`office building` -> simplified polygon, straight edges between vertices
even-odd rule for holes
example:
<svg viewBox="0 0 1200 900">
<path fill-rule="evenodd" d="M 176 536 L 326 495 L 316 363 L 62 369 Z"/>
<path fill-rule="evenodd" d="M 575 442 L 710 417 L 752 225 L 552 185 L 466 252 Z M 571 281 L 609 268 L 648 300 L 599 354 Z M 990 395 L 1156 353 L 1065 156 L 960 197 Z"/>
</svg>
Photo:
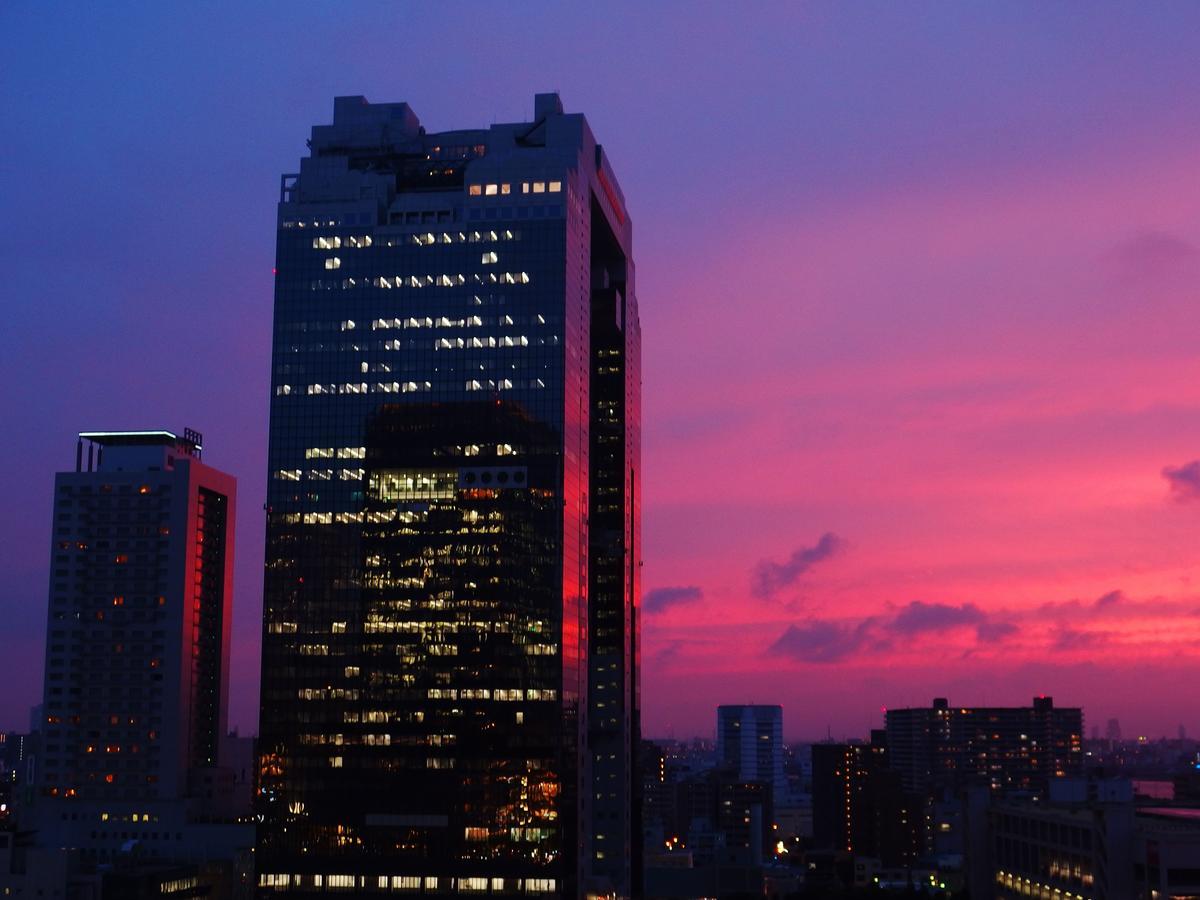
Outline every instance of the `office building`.
<svg viewBox="0 0 1200 900">
<path fill-rule="evenodd" d="M 945 698 L 936 698 L 930 708 L 889 709 L 886 713 L 887 743 L 891 767 L 900 772 L 906 791 L 932 792 L 939 787 L 955 788 L 974 783 L 984 783 L 996 790 L 1042 790 L 1051 778 L 1081 774 L 1083 761 L 1082 742 L 1082 711 L 1078 708 L 1055 707 L 1051 697 L 1038 697 L 1028 707 L 951 707 Z"/>
<path fill-rule="evenodd" d="M 39 728 L 40 759 L 33 760 L 38 845 L 80 848 L 87 859 L 108 860 L 126 841 L 137 840 L 150 855 L 177 856 L 209 842 L 184 827 L 198 817 L 211 819 L 211 810 L 197 799 L 204 784 L 219 780 L 219 747 L 226 730 L 236 480 L 201 461 L 201 438 L 195 432 L 83 432 L 76 446 L 76 470 L 56 475 L 44 691 Z M 245 829 L 215 837 L 216 844 L 249 844 Z"/>
<path fill-rule="evenodd" d="M 430 134 L 405 103 L 373 104 L 358 96 L 335 99 L 333 124 L 315 127 L 298 174 L 283 176 L 278 214 L 260 740 L 263 816 L 257 855 L 260 890 L 302 896 L 332 889 L 574 896 L 585 891 L 631 893 L 639 882 L 638 672 L 640 344 L 629 219 L 616 176 L 582 114 L 565 114 L 557 94 L 541 94 L 530 121 Z"/>
<path fill-rule="evenodd" d="M 1001 900 L 1031 897 L 1091 898 L 1109 900 L 1200 897 L 1200 810 L 1193 807 L 1142 805 L 1128 780 L 1068 778 L 1053 781 L 1045 797 L 1037 801 L 1029 797 L 1000 798 L 985 788 L 972 788 L 968 799 L 970 896 Z"/>
<path fill-rule="evenodd" d="M 782 733 L 782 707 L 777 705 L 723 705 L 718 707 L 717 724 L 717 744 L 718 764 L 734 768 L 741 780 L 758 782 L 769 786 L 777 805 L 783 802 L 787 784 L 784 772 L 784 751 Z"/>
</svg>

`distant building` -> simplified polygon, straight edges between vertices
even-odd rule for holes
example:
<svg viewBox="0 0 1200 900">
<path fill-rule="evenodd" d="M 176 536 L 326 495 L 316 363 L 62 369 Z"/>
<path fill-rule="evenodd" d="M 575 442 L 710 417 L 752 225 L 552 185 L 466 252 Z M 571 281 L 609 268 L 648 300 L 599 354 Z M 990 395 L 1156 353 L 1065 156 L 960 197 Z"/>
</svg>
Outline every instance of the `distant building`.
<svg viewBox="0 0 1200 900">
<path fill-rule="evenodd" d="M 13 817 L 15 808 L 18 802 L 28 795 L 28 790 L 21 789 L 28 784 L 33 742 L 30 735 L 10 732 L 0 732 L 0 828 L 4 827 Z"/>
<path fill-rule="evenodd" d="M 777 705 L 721 705 L 717 712 L 717 764 L 734 769 L 741 781 L 761 783 L 769 787 L 777 804 L 783 802 L 787 784 L 784 769 L 784 754 L 782 730 L 782 707 Z"/>
<path fill-rule="evenodd" d="M 640 753 L 641 759 L 640 770 L 642 781 L 641 791 L 642 809 L 641 821 L 643 847 L 656 850 L 663 848 L 668 836 L 667 831 L 673 812 L 674 779 L 668 779 L 668 757 L 664 748 L 654 742 L 642 740 Z"/>
<path fill-rule="evenodd" d="M 654 823 L 656 831 L 661 830 L 663 838 L 647 844 L 647 851 L 688 851 L 697 864 L 707 864 L 732 853 L 742 863 L 759 865 L 772 853 L 774 842 L 774 808 L 770 787 L 760 782 L 745 782 L 732 768 L 716 767 L 696 773 L 676 773 L 649 795 L 656 801 L 652 812 L 647 810 L 647 822 Z"/>
<path fill-rule="evenodd" d="M 882 731 L 873 731 L 870 744 L 815 744 L 812 748 L 813 770 L 813 846 L 819 849 L 843 851 L 852 855 L 877 859 L 882 867 L 900 867 L 912 865 L 923 848 L 924 804 L 922 798 L 904 791 L 899 774 L 888 767 L 886 736 Z"/>
<path fill-rule="evenodd" d="M 55 484 L 45 676 L 32 821 L 40 847 L 79 847 L 88 859 L 107 861 L 131 840 L 149 853 L 170 857 L 245 844 L 250 827 L 198 835 L 189 825 L 195 818 L 213 819 L 210 799 L 224 779 L 218 750 L 226 730 L 236 480 L 201 461 L 201 437 L 194 432 L 83 432 L 76 447 L 76 471 L 58 473 Z"/>
<path fill-rule="evenodd" d="M 935 788 L 984 783 L 997 790 L 1042 790 L 1051 778 L 1081 774 L 1083 761 L 1082 744 L 1082 709 L 1055 707 L 1051 697 L 1038 697 L 1028 707 L 952 707 L 945 698 L 936 698 L 930 708 L 889 709 L 886 713 L 886 731 L 890 765 L 900 773 L 906 791 L 932 792 Z"/>
</svg>

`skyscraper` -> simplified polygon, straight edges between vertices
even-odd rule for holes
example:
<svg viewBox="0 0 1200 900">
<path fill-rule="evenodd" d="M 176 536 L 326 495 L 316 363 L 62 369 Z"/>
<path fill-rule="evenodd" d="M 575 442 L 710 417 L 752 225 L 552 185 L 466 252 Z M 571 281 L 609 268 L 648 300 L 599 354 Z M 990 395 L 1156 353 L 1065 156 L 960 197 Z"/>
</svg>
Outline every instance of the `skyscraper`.
<svg viewBox="0 0 1200 900">
<path fill-rule="evenodd" d="M 735 769 L 742 780 L 759 782 L 770 786 L 776 803 L 782 803 L 786 788 L 783 762 L 782 707 L 778 705 L 723 705 L 718 707 L 717 738 L 718 763 Z"/>
<path fill-rule="evenodd" d="M 193 432 L 83 432 L 76 447 L 76 470 L 56 475 L 45 681 L 41 723 L 41 755 L 36 774 L 39 840 L 48 844 L 79 847 L 102 860 L 133 838 L 150 854 L 178 856 L 185 850 L 182 834 L 200 794 L 209 792 L 226 728 L 236 480 L 200 461 L 201 437 Z"/>
<path fill-rule="evenodd" d="M 564 114 L 557 94 L 536 96 L 533 121 L 430 134 L 405 103 L 371 104 L 361 97 L 336 98 L 333 125 L 315 127 L 298 174 L 283 177 L 279 207 L 270 436 L 261 731 L 263 812 L 257 860 L 260 889 L 302 895 L 334 889 L 571 896 L 586 890 L 635 891 L 640 843 L 637 820 L 640 345 L 629 218 L 616 177 L 582 114 Z"/>
</svg>

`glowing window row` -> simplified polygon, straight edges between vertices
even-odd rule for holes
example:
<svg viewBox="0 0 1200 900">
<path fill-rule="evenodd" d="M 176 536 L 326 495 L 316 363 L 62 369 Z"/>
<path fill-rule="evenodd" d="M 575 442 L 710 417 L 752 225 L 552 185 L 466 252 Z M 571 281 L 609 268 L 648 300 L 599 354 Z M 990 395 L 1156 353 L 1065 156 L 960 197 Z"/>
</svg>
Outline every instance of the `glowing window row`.
<svg viewBox="0 0 1200 900">
<path fill-rule="evenodd" d="M 359 691 L 355 689 L 329 688 L 301 688 L 297 691 L 299 700 L 323 700 L 336 699 L 359 700 Z"/>
<path fill-rule="evenodd" d="M 306 448 L 305 459 L 339 458 L 360 459 L 365 459 L 365 447 L 318 448 Z"/>
<path fill-rule="evenodd" d="M 392 289 L 405 287 L 420 288 L 429 286 L 442 287 L 464 286 L 468 281 L 466 275 L 460 274 L 447 274 L 416 276 L 395 275 L 391 276 L 377 276 L 368 283 L 372 286 L 384 289 Z M 470 276 L 475 284 L 530 284 L 530 276 L 525 272 L 492 272 L 485 275 L 477 273 Z M 326 260 L 326 268 L 337 268 L 340 264 L 336 258 Z M 348 287 L 355 287 L 359 286 L 355 279 L 347 279 Z M 338 262 L 331 267 L 330 262 Z"/>
<path fill-rule="evenodd" d="M 322 747 L 327 746 L 347 746 L 360 743 L 366 746 L 452 746 L 457 740 L 454 735 L 432 735 L 425 738 L 417 738 L 409 736 L 397 736 L 393 741 L 393 735 L 385 733 L 346 737 L 342 734 L 300 734 L 299 743 L 304 746 Z"/>
<path fill-rule="evenodd" d="M 480 619 L 429 621 L 397 621 L 391 618 L 381 619 L 378 613 L 371 613 L 363 629 L 368 632 L 393 632 L 436 636 L 440 639 L 446 635 L 463 630 L 482 631 L 492 633 L 510 633 L 509 623 Z M 525 629 L 535 634 L 548 630 L 547 624 L 539 621 L 525 622 Z"/>
<path fill-rule="evenodd" d="M 343 239 L 339 236 L 320 236 L 314 238 L 312 242 L 313 249 L 340 249 L 343 245 Z M 372 239 L 370 235 L 352 235 L 345 238 L 345 246 L 352 248 L 367 248 L 372 246 Z"/>
<path fill-rule="evenodd" d="M 468 192 L 470 196 L 502 196 L 512 194 L 513 185 L 509 183 L 481 183 L 469 185 Z M 521 182 L 521 193 L 526 194 L 558 193 L 562 191 L 562 182 L 558 180 L 548 181 Z"/>
<path fill-rule="evenodd" d="M 420 288 L 429 286 L 442 287 L 462 286 L 468 282 L 463 274 L 443 274 L 438 276 L 385 276 L 372 279 L 360 277 L 350 277 L 339 280 L 333 279 L 318 279 L 308 282 L 308 290 L 315 291 L 348 290 L 371 286 L 386 289 L 409 287 Z M 527 284 L 531 281 L 529 275 L 523 272 L 516 273 L 512 272 L 498 273 L 493 272 L 486 275 L 475 273 L 470 280 L 476 285 Z M 327 260 L 326 269 L 340 268 L 340 261 Z M 476 298 L 476 305 L 482 305 L 482 300 Z"/>
<path fill-rule="evenodd" d="M 412 339 L 405 340 L 397 338 L 374 342 L 345 342 L 337 343 L 315 342 L 300 344 L 292 344 L 288 349 L 293 353 L 364 353 L 372 350 L 390 352 L 419 349 L 426 346 Z M 538 346 L 559 347 L 560 339 L 558 334 L 541 335 L 531 339 L 531 343 Z M 396 363 L 378 362 L 369 365 L 361 371 L 392 372 L 392 367 Z M 283 390 L 277 387 L 276 393 L 280 395 L 301 392 L 303 388 L 293 388 Z M 481 344 L 476 345 L 468 344 L 468 346 L 500 346 L 500 344 Z M 280 374 L 290 374 L 288 371 Z"/>
<path fill-rule="evenodd" d="M 311 469 L 307 471 L 306 476 L 309 480 L 332 481 L 332 480 L 353 481 L 362 480 L 366 474 L 362 468 L 355 469 Z M 275 476 L 277 480 L 292 481 L 300 481 L 304 473 L 299 469 L 282 469 L 276 471 Z"/>
<path fill-rule="evenodd" d="M 521 689 L 514 689 L 506 691 L 496 691 L 483 689 L 429 688 L 426 695 L 430 699 L 448 699 L 452 700 L 463 699 L 523 700 L 536 701 L 553 701 L 557 699 L 557 689 L 539 689 L 533 688 L 525 689 L 525 698 L 520 697 Z M 502 693 L 508 696 L 489 696 Z"/>
<path fill-rule="evenodd" d="M 444 316 L 436 318 L 431 317 L 385 318 L 374 319 L 371 323 L 371 330 L 382 330 L 403 328 L 482 327 L 484 321 L 480 316 L 475 315 L 454 320 Z M 351 320 L 347 320 L 351 328 L 355 327 Z M 512 324 L 510 318 L 507 324 Z"/>
<path fill-rule="evenodd" d="M 454 877 L 399 875 L 318 874 L 260 873 L 258 887 L 284 892 L 294 888 L 312 887 L 335 891 L 354 891 L 360 889 L 374 889 L 378 891 L 410 892 L 447 890 L 469 893 L 516 891 L 528 894 L 554 894 L 557 890 L 557 881 L 552 878 Z"/>
<path fill-rule="evenodd" d="M 1030 878 L 1011 873 L 1007 873 L 1002 870 L 997 872 L 995 879 L 997 883 L 1019 894 L 1043 900 L 1091 900 L 1082 894 L 1070 892 L 1054 886 L 1031 880 Z"/>
<path fill-rule="evenodd" d="M 276 396 L 305 395 L 336 395 L 382 393 L 411 393 L 433 391 L 433 384 L 428 381 L 420 382 L 409 381 L 403 382 L 311 384 L 305 386 L 277 385 Z M 467 380 L 464 387 L 466 391 L 523 389 L 543 389 L 547 386 L 542 378 L 535 378 L 527 381 L 523 379 Z M 455 347 L 494 347 L 498 345 L 485 343 L 473 344 L 469 342 L 465 344 L 454 344 Z M 501 344 L 498 346 L 525 346 L 525 344 Z"/>
<path fill-rule="evenodd" d="M 414 244 L 420 246 L 428 246 L 439 244 L 493 242 L 513 240 L 517 237 L 511 229 L 463 232 L 442 232 L 438 233 L 428 232 L 418 233 L 406 236 L 388 238 L 386 242 L 387 246 L 399 246 L 407 244 Z"/>
<path fill-rule="evenodd" d="M 445 316 L 434 317 L 380 318 L 371 321 L 371 330 L 383 330 L 405 328 L 449 328 L 482 327 L 484 323 L 483 317 L 473 315 L 455 320 Z M 332 330 L 345 331 L 355 330 L 358 326 L 355 320 L 348 319 L 337 322 L 337 328 L 333 330 L 333 322 L 327 326 L 323 323 L 313 323 L 314 327 L 327 327 Z M 511 315 L 505 314 L 496 319 L 497 324 L 512 326 L 515 322 Z M 534 314 L 538 324 L 545 324 L 545 318 L 540 314 Z"/>
<path fill-rule="evenodd" d="M 442 338 L 436 340 L 434 346 L 435 350 L 446 349 L 512 347 L 524 347 L 529 346 L 529 338 L 524 335 L 505 335 L 500 337 Z"/>
<path fill-rule="evenodd" d="M 412 523 L 418 520 L 418 513 L 404 510 L 389 509 L 361 512 L 336 512 L 330 511 L 299 513 L 279 513 L 278 521 L 285 524 L 329 525 L 336 524 L 384 524 L 392 522 Z M 424 583 L 419 579 L 412 579 L 410 584 L 404 579 L 392 579 L 388 582 L 393 586 L 421 587 Z M 494 490 L 485 488 L 473 488 L 473 496 L 495 496 Z M 535 488 L 530 491 L 535 496 L 549 498 L 552 492 L 539 488 Z M 486 530 L 490 533 L 498 533 L 500 526 L 493 526 Z M 468 522 L 477 522 L 478 518 L 470 518 L 464 515 Z M 368 625 L 367 630 L 373 630 L 372 626 Z"/>
<path fill-rule="evenodd" d="M 285 513 L 279 514 L 279 521 L 285 524 L 325 525 L 340 524 L 383 524 L 394 521 L 411 522 L 410 514 L 403 511 L 391 510 L 377 510 L 365 512 L 333 512 Z"/>
</svg>

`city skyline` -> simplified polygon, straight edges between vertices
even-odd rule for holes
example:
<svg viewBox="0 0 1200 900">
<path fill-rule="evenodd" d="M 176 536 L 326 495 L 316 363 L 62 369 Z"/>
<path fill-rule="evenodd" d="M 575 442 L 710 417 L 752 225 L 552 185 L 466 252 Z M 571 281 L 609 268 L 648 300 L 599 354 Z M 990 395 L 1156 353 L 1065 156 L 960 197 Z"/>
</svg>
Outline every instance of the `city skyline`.
<svg viewBox="0 0 1200 900">
<path fill-rule="evenodd" d="M 601 134 L 637 220 L 644 345 L 644 733 L 709 736 L 716 704 L 781 703 L 790 738 L 866 734 L 887 707 L 924 707 L 937 695 L 971 706 L 1019 704 L 1042 692 L 1084 710 L 1086 730 L 1116 716 L 1130 734 L 1200 729 L 1160 686 L 1196 676 L 1200 410 L 1192 336 L 1200 256 L 1193 168 L 1200 132 L 1183 91 L 1200 73 L 1187 45 L 1200 13 L 1184 6 L 1144 13 L 1013 7 L 915 17 L 909 10 L 770 9 L 748 23 L 734 11 L 673 5 L 612 22 L 563 11 L 493 21 L 386 14 L 397 31 L 419 24 L 424 42 L 396 55 L 393 32 L 359 27 L 378 13 L 317 11 L 294 22 L 266 9 L 238 12 L 231 37 L 190 11 L 148 10 L 134 22 L 92 11 L 36 28 L 23 9 L 0 12 L 0 48 L 19 63 L 0 77 L 13 99 L 14 145 L 0 183 L 8 210 L 1 245 L 12 314 L 0 344 L 15 435 L 0 450 L 9 502 L 0 526 L 0 568 L 6 585 L 0 728 L 23 729 L 40 693 L 53 473 L 67 468 L 77 428 L 188 424 L 209 436 L 212 464 L 239 479 L 230 725 L 256 730 L 261 606 L 275 186 L 337 94 L 409 101 L 435 131 L 465 122 L 524 121 L 529 95 L 554 89 Z M 444 48 L 481 30 L 489 35 L 476 59 L 448 58 Z M 626 40 L 628 66 L 594 77 Z"/>
</svg>

